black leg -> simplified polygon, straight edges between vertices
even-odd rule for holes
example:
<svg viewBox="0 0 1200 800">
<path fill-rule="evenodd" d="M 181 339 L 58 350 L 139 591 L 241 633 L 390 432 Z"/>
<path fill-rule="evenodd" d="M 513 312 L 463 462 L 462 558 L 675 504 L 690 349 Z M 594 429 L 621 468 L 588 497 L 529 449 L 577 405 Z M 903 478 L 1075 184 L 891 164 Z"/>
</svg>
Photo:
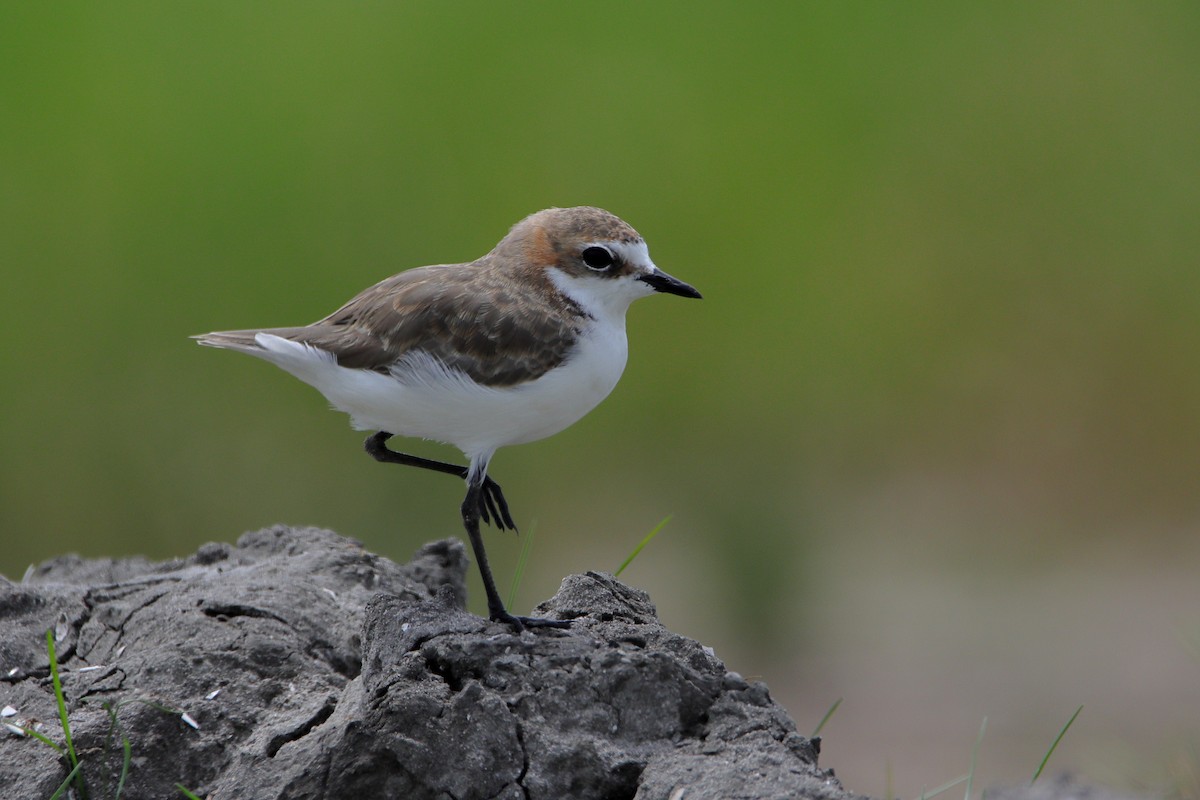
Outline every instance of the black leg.
<svg viewBox="0 0 1200 800">
<path fill-rule="evenodd" d="M 570 622 L 566 620 L 555 620 L 514 616 L 506 610 L 498 592 L 487 558 L 479 527 L 480 515 L 482 506 L 481 497 L 483 481 L 473 481 L 468 483 L 468 490 L 461 508 L 464 526 L 467 532 L 481 575 L 488 601 L 489 619 L 509 625 L 519 631 L 527 627 L 569 628 Z"/>
<path fill-rule="evenodd" d="M 366 451 L 379 462 L 412 466 L 453 475 L 465 480 L 469 470 L 465 467 L 397 452 L 388 448 L 385 443 L 393 434 L 381 431 L 368 437 L 364 444 Z M 486 524 L 494 524 L 499 530 L 510 529 L 517 532 L 517 527 L 512 519 L 507 502 L 498 483 L 486 475 L 480 487 L 479 498 L 479 515 Z"/>
</svg>

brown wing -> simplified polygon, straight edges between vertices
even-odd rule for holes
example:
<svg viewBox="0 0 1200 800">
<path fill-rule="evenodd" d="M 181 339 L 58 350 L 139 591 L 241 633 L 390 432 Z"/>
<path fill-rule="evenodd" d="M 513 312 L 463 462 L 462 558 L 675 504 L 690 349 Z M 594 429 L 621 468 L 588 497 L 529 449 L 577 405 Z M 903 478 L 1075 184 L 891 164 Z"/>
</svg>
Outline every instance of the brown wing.
<svg viewBox="0 0 1200 800">
<path fill-rule="evenodd" d="M 508 386 L 535 378 L 561 364 L 568 357 L 584 318 L 583 310 L 557 293 L 541 270 L 518 283 L 491 266 L 487 257 L 469 264 L 430 266 L 402 272 L 364 291 L 328 317 L 307 327 L 272 332 L 332 352 L 341 366 L 386 372 L 403 354 L 422 350 L 486 386 Z"/>
</svg>

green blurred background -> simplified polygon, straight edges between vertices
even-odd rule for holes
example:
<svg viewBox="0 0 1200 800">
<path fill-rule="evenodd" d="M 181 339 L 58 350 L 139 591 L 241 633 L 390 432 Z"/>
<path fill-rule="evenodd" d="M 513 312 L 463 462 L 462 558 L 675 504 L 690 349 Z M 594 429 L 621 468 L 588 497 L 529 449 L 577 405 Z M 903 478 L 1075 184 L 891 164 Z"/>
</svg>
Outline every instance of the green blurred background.
<svg viewBox="0 0 1200 800">
<path fill-rule="evenodd" d="M 1200 726 L 1200 269 L 1200 6 L 1194 3 L 776 4 L 208 3 L 4 3 L 0 18 L 0 571 L 18 580 L 27 564 L 65 552 L 166 558 L 276 522 L 329 526 L 401 561 L 426 540 L 459 534 L 457 481 L 378 465 L 316 392 L 266 363 L 200 348 L 186 336 L 215 329 L 302 324 L 325 315 L 366 285 L 407 267 L 481 256 L 522 216 L 550 205 L 600 204 L 637 226 L 660 266 L 704 291 L 702 303 L 652 297 L 630 309 L 631 364 L 613 396 L 575 428 L 543 442 L 500 451 L 492 466 L 535 544 L 516 606 L 528 610 L 571 572 L 614 568 L 664 515 L 673 520 L 623 577 L 651 592 L 667 625 L 712 644 L 733 670 L 767 680 L 807 733 L 838 696 L 846 700 L 827 728 L 823 758 L 855 792 L 912 796 L 965 772 L 981 717 L 990 719 L 976 781 L 1026 781 L 1070 712 L 1087 707 L 1051 763 L 1108 782 L 1196 796 Z M 521 544 L 493 532 L 489 548 L 502 586 L 508 584 Z M 428 457 L 457 457 L 438 445 L 405 443 Z"/>
</svg>

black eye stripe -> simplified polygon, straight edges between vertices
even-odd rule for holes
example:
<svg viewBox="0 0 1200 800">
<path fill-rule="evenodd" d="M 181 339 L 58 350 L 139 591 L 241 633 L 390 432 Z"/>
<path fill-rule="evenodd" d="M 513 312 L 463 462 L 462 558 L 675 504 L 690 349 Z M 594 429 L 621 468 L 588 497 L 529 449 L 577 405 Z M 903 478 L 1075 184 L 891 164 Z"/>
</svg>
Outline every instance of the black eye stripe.
<svg viewBox="0 0 1200 800">
<path fill-rule="evenodd" d="M 589 246 L 583 250 L 580 256 L 585 265 L 590 269 L 598 271 L 606 270 L 613 266 L 616 262 L 614 255 L 607 248 L 599 246 Z"/>
</svg>

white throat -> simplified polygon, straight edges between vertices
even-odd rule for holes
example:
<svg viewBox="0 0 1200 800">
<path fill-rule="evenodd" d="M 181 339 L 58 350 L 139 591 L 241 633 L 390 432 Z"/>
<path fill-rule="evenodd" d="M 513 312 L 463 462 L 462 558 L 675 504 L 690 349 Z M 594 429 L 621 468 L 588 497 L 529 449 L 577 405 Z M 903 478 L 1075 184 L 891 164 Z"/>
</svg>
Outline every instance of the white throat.
<svg viewBox="0 0 1200 800">
<path fill-rule="evenodd" d="M 631 274 L 614 278 L 587 275 L 581 276 L 571 275 L 555 267 L 548 267 L 547 271 L 552 282 L 558 290 L 580 306 L 598 321 L 623 328 L 627 309 L 634 300 L 653 294 L 654 289 Z M 648 274 L 655 269 L 645 244 L 640 242 L 636 244 L 617 243 L 608 245 L 614 249 L 622 251 L 625 258 Z"/>
</svg>

